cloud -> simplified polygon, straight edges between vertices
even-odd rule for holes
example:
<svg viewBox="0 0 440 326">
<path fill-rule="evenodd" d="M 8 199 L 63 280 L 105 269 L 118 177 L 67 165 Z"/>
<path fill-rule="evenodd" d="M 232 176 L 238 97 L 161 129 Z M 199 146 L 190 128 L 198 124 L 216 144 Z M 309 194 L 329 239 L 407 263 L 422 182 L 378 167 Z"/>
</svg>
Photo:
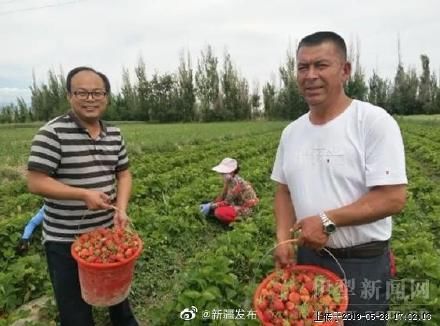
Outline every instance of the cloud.
<svg viewBox="0 0 440 326">
<path fill-rule="evenodd" d="M 121 86 L 122 68 L 126 67 L 132 72 L 140 55 L 144 58 L 148 74 L 177 71 L 181 50 L 190 51 L 194 67 L 202 50 L 209 44 L 213 46 L 218 57 L 222 57 L 225 48 L 229 51 L 236 66 L 250 82 L 257 80 L 262 84 L 270 79 L 284 61 L 289 44 L 293 47 L 304 36 L 317 30 L 333 30 L 341 34 L 347 41 L 359 39 L 361 47 L 360 60 L 368 75 L 375 69 L 383 76 L 393 78 L 397 64 L 397 39 L 400 34 L 403 63 L 420 68 L 420 54 L 425 53 L 430 57 L 432 69 L 437 71 L 440 65 L 440 46 L 431 37 L 440 33 L 440 21 L 436 18 L 439 6 L 435 0 L 418 1 L 374 0 L 363 2 L 352 0 L 318 0 L 314 2 L 281 0 L 264 1 L 226 0 L 161 0 L 82 0 L 68 5 L 0 16 L 0 29 L 9 32 L 2 35 L 2 50 L 0 54 L 0 87 L 25 88 L 32 84 L 32 70 L 39 82 L 46 81 L 48 69 L 66 72 L 76 66 L 89 65 L 107 74 L 116 90 Z M 24 0 L 20 2 L 0 4 L 0 12 L 8 9 L 39 4 L 60 3 L 54 0 L 36 1 Z"/>
<path fill-rule="evenodd" d="M 30 99 L 31 93 L 29 89 L 23 88 L 25 89 L 15 88 L 0 88 L 0 106 L 7 105 L 7 104 L 16 103 L 17 99 L 18 98 L 22 98 L 28 103 L 30 103 Z"/>
</svg>

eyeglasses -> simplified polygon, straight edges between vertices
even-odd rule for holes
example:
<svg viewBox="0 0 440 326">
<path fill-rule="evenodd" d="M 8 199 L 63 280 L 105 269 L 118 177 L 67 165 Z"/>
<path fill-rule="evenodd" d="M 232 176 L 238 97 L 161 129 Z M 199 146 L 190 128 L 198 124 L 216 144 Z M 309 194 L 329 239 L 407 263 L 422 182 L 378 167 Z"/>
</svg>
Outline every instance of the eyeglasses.
<svg viewBox="0 0 440 326">
<path fill-rule="evenodd" d="M 107 94 L 105 91 L 100 90 L 90 91 L 80 90 L 78 91 L 74 91 L 73 93 L 76 98 L 80 100 L 86 100 L 89 98 L 89 94 L 93 99 L 99 100 L 104 98 Z"/>
</svg>

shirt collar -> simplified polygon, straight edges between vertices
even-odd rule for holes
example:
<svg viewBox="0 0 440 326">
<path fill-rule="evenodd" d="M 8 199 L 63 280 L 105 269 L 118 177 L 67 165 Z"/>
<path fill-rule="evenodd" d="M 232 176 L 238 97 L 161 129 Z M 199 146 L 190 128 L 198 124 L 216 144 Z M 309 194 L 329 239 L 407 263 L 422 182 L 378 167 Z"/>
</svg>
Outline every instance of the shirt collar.
<svg viewBox="0 0 440 326">
<path fill-rule="evenodd" d="M 79 128 L 88 133 L 88 131 L 87 129 L 73 111 L 74 110 L 69 110 L 67 114 L 70 118 Z M 107 124 L 103 121 L 100 118 L 99 122 L 101 129 L 100 135 L 101 137 L 105 137 L 107 134 Z"/>
</svg>

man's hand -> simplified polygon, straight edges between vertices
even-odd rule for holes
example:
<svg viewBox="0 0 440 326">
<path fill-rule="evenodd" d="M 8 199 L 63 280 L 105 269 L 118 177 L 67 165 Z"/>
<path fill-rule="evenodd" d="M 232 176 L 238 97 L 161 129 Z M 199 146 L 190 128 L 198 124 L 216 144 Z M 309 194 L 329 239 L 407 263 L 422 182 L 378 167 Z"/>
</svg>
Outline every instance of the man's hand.
<svg viewBox="0 0 440 326">
<path fill-rule="evenodd" d="M 277 269 L 282 268 L 283 268 L 288 265 L 295 264 L 296 264 L 296 257 L 294 256 L 293 243 L 297 242 L 297 240 L 293 238 L 291 242 L 283 241 L 279 243 L 275 249 L 274 254 L 275 261 L 276 267 Z"/>
<path fill-rule="evenodd" d="M 298 240 L 300 244 L 310 248 L 319 250 L 323 248 L 326 244 L 328 240 L 328 235 L 324 231 L 324 230 L 320 216 L 311 216 L 300 220 L 297 224 L 295 224 L 292 230 L 301 230 L 300 235 Z"/>
<path fill-rule="evenodd" d="M 21 255 L 25 253 L 29 250 L 29 239 L 25 239 L 21 238 L 18 243 L 16 247 L 16 253 L 19 255 Z"/>
<path fill-rule="evenodd" d="M 116 209 L 115 208 L 114 221 L 114 225 L 115 227 L 124 228 L 128 225 L 129 219 L 125 211 L 124 210 Z"/>
<path fill-rule="evenodd" d="M 106 194 L 103 192 L 96 191 L 92 190 L 86 190 L 84 197 L 84 201 L 86 204 L 89 210 L 98 210 L 109 209 L 111 208 L 110 197 Z"/>
</svg>

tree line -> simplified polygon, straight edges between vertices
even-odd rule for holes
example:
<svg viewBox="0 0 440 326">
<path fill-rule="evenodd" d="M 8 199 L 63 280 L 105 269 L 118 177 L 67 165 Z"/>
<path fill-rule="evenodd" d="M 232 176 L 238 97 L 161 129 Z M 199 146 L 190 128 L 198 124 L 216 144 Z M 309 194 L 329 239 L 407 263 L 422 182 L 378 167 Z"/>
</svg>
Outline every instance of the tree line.
<svg viewBox="0 0 440 326">
<path fill-rule="evenodd" d="M 290 120 L 294 119 L 307 111 L 307 106 L 300 94 L 296 81 L 295 57 L 292 51 L 288 51 L 284 63 L 279 67 L 278 78 L 265 83 L 260 91 L 258 84 L 250 86 L 248 82 L 239 72 L 228 52 L 224 53 L 221 62 L 214 52 L 211 46 L 207 46 L 201 53 L 194 68 L 189 53 L 182 53 L 177 71 L 173 73 L 154 74 L 148 76 L 146 66 L 141 56 L 134 69 L 134 80 L 127 69 L 123 69 L 121 92 L 110 94 L 110 103 L 104 119 L 116 121 L 175 122 L 200 122 L 246 120 L 262 118 Z M 420 56 L 422 71 L 419 76 L 414 68 L 405 68 L 399 59 L 394 80 L 381 78 L 375 70 L 367 80 L 359 59 L 359 51 L 351 50 L 349 58 L 353 66 L 352 74 L 346 85 L 347 94 L 356 99 L 369 101 L 386 109 L 392 114 L 406 115 L 417 114 L 440 114 L 440 90 L 435 73 L 431 72 L 429 57 L 423 54 Z M 18 98 L 16 103 L 9 104 L 0 109 L 0 123 L 14 123 L 38 121 L 46 121 L 67 111 L 69 107 L 65 85 L 64 72 L 56 73 L 50 69 L 47 82 L 38 84 L 34 74 L 31 89 L 31 103 L 27 104 L 23 98 Z"/>
</svg>

